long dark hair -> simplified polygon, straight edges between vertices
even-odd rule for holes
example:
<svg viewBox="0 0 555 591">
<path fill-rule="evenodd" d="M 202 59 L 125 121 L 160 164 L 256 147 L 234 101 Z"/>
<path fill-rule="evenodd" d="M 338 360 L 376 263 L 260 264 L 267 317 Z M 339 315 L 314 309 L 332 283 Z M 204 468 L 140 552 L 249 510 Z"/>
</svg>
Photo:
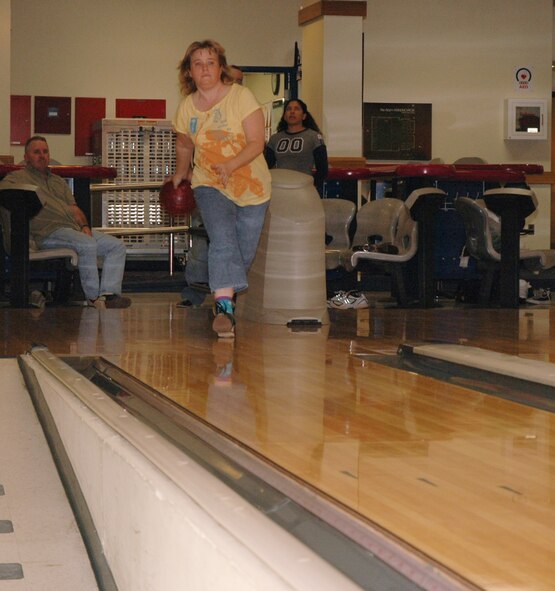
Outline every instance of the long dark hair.
<svg viewBox="0 0 555 591">
<path fill-rule="evenodd" d="M 308 110 L 306 103 L 298 98 L 290 99 L 284 104 L 284 109 L 282 117 L 279 122 L 277 128 L 278 132 L 287 130 L 288 125 L 284 118 L 286 109 L 291 102 L 296 102 L 300 105 L 304 115 L 305 115 L 305 119 L 303 121 L 303 127 L 311 129 L 319 133 L 321 133 L 320 129 L 317 124 L 313 117 Z"/>
</svg>

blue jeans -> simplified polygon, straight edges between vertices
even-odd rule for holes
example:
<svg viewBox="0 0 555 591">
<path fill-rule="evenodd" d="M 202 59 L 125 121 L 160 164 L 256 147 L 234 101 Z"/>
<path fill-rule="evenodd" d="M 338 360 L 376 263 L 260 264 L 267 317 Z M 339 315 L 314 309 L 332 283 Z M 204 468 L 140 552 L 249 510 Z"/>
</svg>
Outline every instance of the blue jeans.
<svg viewBox="0 0 555 591">
<path fill-rule="evenodd" d="M 206 186 L 195 187 L 195 199 L 209 237 L 208 261 L 209 283 L 211 290 L 233 287 L 235 292 L 247 289 L 247 272 L 255 256 L 269 201 L 262 204 L 240 207 L 214 188 Z"/>
<path fill-rule="evenodd" d="M 122 241 L 112 236 L 92 229 L 93 237 L 70 228 L 59 228 L 53 232 L 41 242 L 40 249 L 49 249 L 65 247 L 76 251 L 79 258 L 78 267 L 82 288 L 87 299 L 94 300 L 103 294 L 121 294 L 126 255 L 126 248 Z M 102 259 L 102 271 L 100 280 L 98 268 L 98 258 Z"/>
</svg>

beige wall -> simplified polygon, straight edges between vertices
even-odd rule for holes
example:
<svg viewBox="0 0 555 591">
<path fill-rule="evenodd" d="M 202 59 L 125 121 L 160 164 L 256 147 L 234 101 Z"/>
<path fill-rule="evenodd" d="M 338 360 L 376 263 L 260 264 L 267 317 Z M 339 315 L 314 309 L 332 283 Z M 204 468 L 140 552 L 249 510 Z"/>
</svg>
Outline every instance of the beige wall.
<svg viewBox="0 0 555 591">
<path fill-rule="evenodd" d="M 415 3 L 404 0 L 369 0 L 367 18 L 363 20 L 365 39 L 363 101 L 406 102 L 433 102 L 433 155 L 451 161 L 460 156 L 478 154 L 490 161 L 532 161 L 550 165 L 549 142 L 503 141 L 503 99 L 520 95 L 513 87 L 514 68 L 522 64 L 533 68 L 535 76 L 530 98 L 550 98 L 551 91 L 552 31 L 552 0 L 464 0 L 429 0 Z M 3 84 L 0 99 L 4 105 L 11 94 L 107 97 L 107 117 L 114 116 L 114 98 L 166 98 L 170 117 L 179 101 L 175 68 L 189 41 L 210 36 L 222 41 L 232 62 L 255 65 L 292 65 L 294 41 L 300 41 L 302 31 L 297 24 L 297 12 L 302 0 L 245 0 L 241 1 L 213 0 L 209 5 L 192 0 L 115 0 L 29 0 L 11 2 L 11 88 Z M 73 157 L 73 136 L 53 136 L 53 152 L 64 161 L 83 161 Z M 8 151 L 5 114 L 0 117 L 0 151 Z M 302 47 L 305 91 L 311 63 L 309 47 Z M 318 104 L 313 105 L 318 120 L 331 122 L 332 114 L 319 112 Z M 0 52 L 0 75 L 6 76 L 5 56 L 10 52 Z M 6 44 L 6 18 L 2 18 L 0 43 Z M 0 9 L 9 16 L 9 1 L 0 0 Z M 337 84 L 337 94 L 341 95 L 341 84 Z M 315 63 L 319 74 L 322 64 Z M 19 148 L 11 148 L 17 157 Z"/>
<path fill-rule="evenodd" d="M 428 0 L 424 2 L 409 2 L 405 0 L 372 0 L 367 3 L 368 15 L 364 22 L 365 43 L 364 96 L 365 102 L 432 102 L 432 155 L 450 163 L 462 156 L 481 156 L 489 162 L 535 162 L 550 170 L 550 140 L 504 140 L 504 99 L 509 98 L 546 98 L 551 111 L 552 75 L 551 71 L 553 14 L 552 0 L 464 0 Z M 536 186 L 541 208 L 530 222 L 536 224 L 536 236 L 524 239 L 526 246 L 549 248 L 550 218 L 550 192 L 548 186 Z M 532 90 L 526 92 L 514 88 L 515 68 L 525 66 L 533 70 Z"/>
<path fill-rule="evenodd" d="M 0 0 L 0 153 L 12 153 L 17 161 L 22 159 L 22 148 L 9 146 L 9 94 L 98 97 L 107 97 L 107 117 L 114 117 L 114 98 L 165 98 L 168 117 L 172 116 L 179 99 L 175 68 L 189 42 L 207 37 L 218 39 L 226 48 L 230 61 L 241 64 L 278 66 L 292 65 L 295 40 L 300 43 L 302 32 L 297 23 L 298 8 L 311 0 L 213 0 L 207 4 L 192 0 L 25 0 Z M 478 155 L 490 162 L 536 162 L 550 169 L 550 141 L 508 141 L 503 139 L 504 105 L 505 98 L 546 98 L 549 106 L 552 88 L 553 30 L 553 0 L 427 0 L 419 3 L 406 0 L 368 0 L 368 15 L 362 24 L 365 37 L 362 100 L 368 102 L 428 102 L 433 104 L 432 156 L 451 162 L 461 156 Z M 339 154 L 347 147 L 354 156 L 360 143 L 359 121 L 346 121 L 341 109 L 342 85 L 338 81 L 353 65 L 339 60 L 330 79 L 322 81 L 328 93 L 331 84 L 339 98 L 329 109 L 312 94 L 312 83 L 323 73 L 323 58 L 311 54 L 310 40 L 302 39 L 303 80 L 300 93 L 325 129 L 340 131 Z M 550 194 L 548 186 L 537 186 L 540 208 L 535 220 L 537 235 L 525 241 L 529 247 L 549 245 Z M 89 159 L 73 156 L 74 135 L 51 135 L 49 139 L 54 157 L 65 163 L 89 164 Z M 514 89 L 514 69 L 521 66 L 532 68 L 534 76 L 531 91 L 525 92 Z"/>
<path fill-rule="evenodd" d="M 301 60 L 302 62 L 302 78 L 300 84 L 300 93 L 301 97 L 307 104 L 309 110 L 315 119 L 319 126 L 324 132 L 324 97 L 323 93 L 324 55 L 323 49 L 324 43 L 324 17 L 302 27 L 302 33 Z M 325 135 L 327 140 L 327 132 Z"/>
<path fill-rule="evenodd" d="M 0 93 L 0 153 L 5 155 L 10 154 L 9 148 L 10 134 L 9 122 L 10 104 L 10 95 L 9 91 L 10 85 L 10 15 L 11 11 L 10 0 L 0 0 L 0 89 L 4 89 Z"/>
<path fill-rule="evenodd" d="M 252 65 L 289 66 L 293 64 L 295 40 L 300 42 L 297 25 L 298 0 L 212 0 L 206 3 L 194 0 L 60 0 L 12 0 L 11 5 L 11 38 L 12 58 L 11 87 L 2 85 L 2 101 L 10 94 L 82 97 L 107 97 L 107 117 L 115 116 L 115 98 L 166 98 L 168 118 L 172 117 L 179 100 L 176 67 L 190 42 L 208 37 L 216 39 L 225 46 L 229 62 Z M 49 140 L 54 158 L 66 163 L 86 164 L 90 159 L 73 157 L 74 136 L 51 135 Z M 7 146 L 5 139 L 0 145 L 0 152 L 10 150 L 20 161 L 23 148 Z M 0 139 L 5 136 L 7 123 L 0 120 Z M 6 32 L 3 32 L 0 43 L 4 43 Z"/>
<path fill-rule="evenodd" d="M 21 159 L 23 149 L 7 145 L 9 133 L 6 109 L 10 94 L 107 97 L 107 117 L 114 117 L 114 98 L 165 98 L 170 118 L 179 100 L 175 68 L 190 40 L 216 37 L 226 48 L 230 62 L 254 65 L 293 65 L 294 41 L 301 41 L 302 31 L 297 25 L 298 8 L 310 0 L 212 0 L 209 4 L 191 0 L 48 0 L 0 0 L 0 112 L 0 150 Z M 362 95 L 365 102 L 428 102 L 433 104 L 433 155 L 450 162 L 461 156 L 480 155 L 490 162 L 536 162 L 550 168 L 550 141 L 507 141 L 503 139 L 504 99 L 513 97 L 550 99 L 552 87 L 553 27 L 553 0 L 428 0 L 419 3 L 406 0 L 368 0 L 368 17 L 361 22 L 365 38 Z M 339 60 L 330 79 L 321 81 L 338 94 L 333 109 L 311 98 L 308 105 L 325 128 L 344 130 L 340 146 L 359 146 L 359 121 L 345 122 L 339 106 L 344 86 L 338 82 L 352 64 Z M 312 55 L 308 40 L 303 40 L 301 99 L 311 97 L 310 75 L 313 80 L 322 74 L 322 58 Z M 550 202 L 548 186 L 540 186 L 537 190 L 541 205 L 534 245 L 544 245 L 549 232 Z M 88 159 L 73 157 L 73 136 L 49 136 L 54 157 L 66 163 L 88 163 Z M 514 69 L 521 66 L 533 68 L 533 86 L 529 92 L 514 90 Z M 11 5 L 11 75 L 6 40 Z"/>
<path fill-rule="evenodd" d="M 552 24 L 553 24 L 552 35 L 554 41 L 552 47 L 552 63 L 555 63 L 555 11 L 554 9 Z M 552 91 L 555 91 L 555 70 L 552 65 L 552 85 Z"/>
<path fill-rule="evenodd" d="M 329 152 L 342 156 L 361 156 L 362 136 L 361 122 L 362 118 L 362 80 L 360 76 L 356 78 L 357 72 L 363 72 L 363 39 L 362 32 L 363 22 L 360 17 L 341 17 L 325 16 L 324 21 L 324 65 L 323 88 L 325 100 L 324 105 L 323 124 L 333 141 Z M 341 88 L 347 88 L 348 92 L 341 92 Z"/>
<path fill-rule="evenodd" d="M 520 161 L 538 162 L 549 166 L 550 150 L 548 141 L 504 141 L 503 136 L 503 107 L 505 98 L 551 98 L 551 70 L 553 6 L 551 0 L 464 0 L 431 0 L 413 3 L 402 0 L 372 0 L 368 5 L 368 16 L 364 24 L 366 44 L 365 59 L 364 100 L 375 102 L 429 102 L 433 104 L 433 157 L 441 157 L 448 163 L 461 156 L 476 155 L 486 158 L 489 162 Z M 533 89 L 527 92 L 514 90 L 514 69 L 521 66 L 533 68 Z"/>
<path fill-rule="evenodd" d="M 362 31 L 363 21 L 361 17 L 334 16 L 325 16 L 302 27 L 302 61 L 303 67 L 301 93 L 315 119 L 323 132 L 330 156 L 357 157 L 362 155 L 362 46 Z"/>
</svg>

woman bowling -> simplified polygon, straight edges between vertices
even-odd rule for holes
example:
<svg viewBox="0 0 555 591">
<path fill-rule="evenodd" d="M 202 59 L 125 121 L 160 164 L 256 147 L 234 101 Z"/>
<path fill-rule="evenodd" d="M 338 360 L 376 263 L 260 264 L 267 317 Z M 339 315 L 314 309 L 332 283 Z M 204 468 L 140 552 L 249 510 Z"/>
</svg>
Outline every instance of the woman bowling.
<svg viewBox="0 0 555 591">
<path fill-rule="evenodd" d="M 190 179 L 197 204 L 209 237 L 208 267 L 210 288 L 215 298 L 213 329 L 221 338 L 233 338 L 235 333 L 234 294 L 247 288 L 247 272 L 254 258 L 270 197 L 271 179 L 263 154 L 264 144 L 264 117 L 260 106 L 248 88 L 234 83 L 227 65 L 224 48 L 212 39 L 190 44 L 179 66 L 179 77 L 183 99 L 178 108 L 173 122 L 177 134 L 176 145 L 176 171 L 172 178 L 175 188 L 184 179 Z"/>
</svg>

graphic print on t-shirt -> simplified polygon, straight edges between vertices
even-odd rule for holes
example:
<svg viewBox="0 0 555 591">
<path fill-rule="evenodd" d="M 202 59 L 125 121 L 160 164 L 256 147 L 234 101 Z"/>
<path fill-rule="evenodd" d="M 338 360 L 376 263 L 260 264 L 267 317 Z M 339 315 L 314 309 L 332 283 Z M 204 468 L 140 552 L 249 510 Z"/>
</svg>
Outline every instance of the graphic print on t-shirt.
<svg viewBox="0 0 555 591">
<path fill-rule="evenodd" d="M 207 130 L 205 134 L 205 140 L 202 145 L 202 150 L 199 154 L 199 163 L 203 168 L 212 178 L 212 186 L 219 188 L 224 188 L 223 184 L 216 172 L 212 169 L 212 165 L 217 164 L 230 159 L 240 153 L 246 144 L 246 139 L 244 134 L 236 134 L 235 136 L 229 132 L 224 130 Z M 240 198 L 246 191 L 250 191 L 256 195 L 263 195 L 263 186 L 260 180 L 253 177 L 251 167 L 247 165 L 237 169 L 228 182 L 230 192 Z"/>
<path fill-rule="evenodd" d="M 303 149 L 304 142 L 303 137 L 296 137 L 291 137 L 293 138 L 285 137 L 280 139 L 276 147 L 276 152 L 281 154 L 289 152 L 292 153 L 301 153 Z"/>
</svg>

